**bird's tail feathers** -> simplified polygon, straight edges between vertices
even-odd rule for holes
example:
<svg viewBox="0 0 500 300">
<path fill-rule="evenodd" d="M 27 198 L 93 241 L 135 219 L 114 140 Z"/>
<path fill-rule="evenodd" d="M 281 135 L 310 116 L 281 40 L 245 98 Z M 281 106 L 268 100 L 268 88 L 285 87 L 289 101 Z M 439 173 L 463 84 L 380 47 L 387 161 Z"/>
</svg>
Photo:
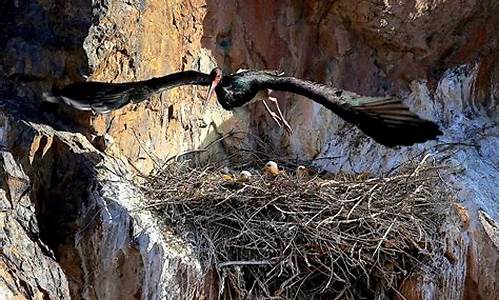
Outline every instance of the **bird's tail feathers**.
<svg viewBox="0 0 500 300">
<path fill-rule="evenodd" d="M 365 133 L 381 144 L 391 147 L 399 145 L 411 145 L 415 143 L 425 142 L 430 139 L 436 139 L 437 135 L 442 135 L 438 125 L 430 121 L 421 118 L 413 112 L 396 97 L 389 97 L 381 98 L 368 97 L 357 99 L 356 103 L 350 105 L 350 110 L 352 113 L 353 122 Z"/>
</svg>

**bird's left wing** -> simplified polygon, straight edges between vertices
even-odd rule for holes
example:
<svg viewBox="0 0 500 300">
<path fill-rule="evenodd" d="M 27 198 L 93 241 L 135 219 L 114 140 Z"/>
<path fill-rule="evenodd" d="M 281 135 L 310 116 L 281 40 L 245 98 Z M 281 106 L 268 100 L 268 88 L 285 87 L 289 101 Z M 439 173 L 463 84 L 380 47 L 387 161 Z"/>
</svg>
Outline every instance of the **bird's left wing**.
<svg viewBox="0 0 500 300">
<path fill-rule="evenodd" d="M 292 92 L 306 97 L 322 105 L 335 113 L 348 122 L 356 126 L 363 132 L 379 143 L 389 147 L 419 143 L 434 139 L 442 133 L 438 125 L 431 121 L 423 119 L 414 113 L 397 97 L 364 97 L 352 92 L 346 91 L 329 86 L 293 77 L 281 76 L 275 76 L 262 72 L 254 81 L 260 89 L 269 89 Z"/>
</svg>

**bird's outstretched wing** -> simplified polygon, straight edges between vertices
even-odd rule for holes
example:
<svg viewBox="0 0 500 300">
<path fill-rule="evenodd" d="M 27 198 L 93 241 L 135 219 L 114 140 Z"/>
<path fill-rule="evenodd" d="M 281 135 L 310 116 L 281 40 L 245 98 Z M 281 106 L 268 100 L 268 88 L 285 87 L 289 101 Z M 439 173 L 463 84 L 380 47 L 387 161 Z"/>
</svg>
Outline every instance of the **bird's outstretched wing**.
<svg viewBox="0 0 500 300">
<path fill-rule="evenodd" d="M 106 113 L 112 110 L 118 109 L 131 102 L 132 99 L 140 99 L 141 94 L 145 100 L 151 93 L 142 86 L 134 82 L 126 83 L 85 82 L 80 82 L 68 86 L 60 90 L 56 90 L 51 93 L 44 94 L 45 100 L 49 102 L 62 102 L 79 110 L 90 110 L 97 113 Z"/>
<path fill-rule="evenodd" d="M 283 76 L 285 73 L 283 71 L 275 70 L 261 70 L 257 71 L 248 69 L 244 69 L 240 68 L 234 74 L 248 73 L 252 73 L 265 74 L 277 76 Z"/>
<path fill-rule="evenodd" d="M 422 143 L 436 138 L 442 133 L 438 125 L 431 121 L 423 119 L 414 113 L 396 97 L 359 97 L 346 101 L 342 106 L 345 110 L 345 119 L 358 127 L 363 132 L 372 138 L 377 142 L 386 146 L 391 147 L 400 145 L 407 146 L 417 143 Z"/>
<path fill-rule="evenodd" d="M 149 98 L 154 94 L 164 90 L 186 84 L 209 85 L 211 82 L 210 75 L 192 70 L 173 73 L 165 76 L 142 81 L 119 83 L 93 82 L 92 81 L 75 83 L 49 93 L 44 94 L 45 100 L 49 102 L 61 102 L 80 110 L 90 110 L 99 113 L 105 113 L 120 108 L 129 103 L 137 103 L 145 100 Z"/>
<path fill-rule="evenodd" d="M 355 125 L 363 132 L 379 143 L 389 147 L 401 145 L 406 146 L 431 140 L 442 134 L 438 125 L 431 121 L 423 119 L 414 113 L 396 97 L 364 97 L 352 92 L 346 91 L 322 84 L 287 76 L 274 76 L 264 73 L 251 73 L 253 83 L 260 89 L 270 88 L 271 89 L 291 92 L 305 96 L 329 109 L 348 122 Z"/>
</svg>

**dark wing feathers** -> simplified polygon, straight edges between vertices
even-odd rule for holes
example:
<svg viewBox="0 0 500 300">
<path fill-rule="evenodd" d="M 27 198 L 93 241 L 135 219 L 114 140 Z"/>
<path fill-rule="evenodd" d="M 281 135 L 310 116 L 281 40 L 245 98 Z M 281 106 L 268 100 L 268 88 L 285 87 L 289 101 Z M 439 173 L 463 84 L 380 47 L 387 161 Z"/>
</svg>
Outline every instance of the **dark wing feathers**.
<svg viewBox="0 0 500 300">
<path fill-rule="evenodd" d="M 51 94 L 45 95 L 45 99 L 50 102 L 63 102 L 78 109 L 85 110 L 92 110 L 99 113 L 109 112 L 109 111 L 120 108 L 129 103 L 137 103 L 145 100 L 149 98 L 154 94 L 166 89 L 186 84 L 210 85 L 211 81 L 211 75 L 195 71 L 183 71 L 166 75 L 161 77 L 140 81 L 120 83 L 91 82 L 85 82 L 75 83 L 55 91 Z"/>
<path fill-rule="evenodd" d="M 401 100 L 395 97 L 389 98 L 363 98 L 350 102 L 347 106 L 350 113 L 350 118 L 354 124 L 358 126 L 363 132 L 371 137 L 376 141 L 384 145 L 391 147 L 399 145 L 410 145 L 427 141 L 433 139 L 442 134 L 437 124 L 421 118 L 417 115 L 409 110 L 409 108 L 402 103 Z"/>
<path fill-rule="evenodd" d="M 401 107 L 402 105 L 400 101 L 396 98 L 392 97 L 361 97 L 358 99 L 356 99 L 356 105 L 360 107 L 360 108 L 375 107 L 387 107 L 391 105 L 393 105 L 397 107 Z"/>
<path fill-rule="evenodd" d="M 442 134 L 437 124 L 421 118 L 414 113 L 396 97 L 364 97 L 348 91 L 341 90 L 325 85 L 292 77 L 280 77 L 261 74 L 255 80 L 261 88 L 268 88 L 295 93 L 307 97 L 331 110 L 346 121 L 353 124 L 366 134 L 379 143 L 389 147 L 401 145 L 410 145 L 431 140 Z"/>
<path fill-rule="evenodd" d="M 128 103 L 146 99 L 150 96 L 150 91 L 144 86 L 134 82 L 128 83 L 115 83 L 93 82 L 83 82 L 70 85 L 60 90 L 57 90 L 50 95 L 46 95 L 46 99 L 51 102 L 55 102 L 54 98 L 68 105 L 80 110 L 91 110 L 98 113 L 105 113 L 122 107 Z"/>
</svg>

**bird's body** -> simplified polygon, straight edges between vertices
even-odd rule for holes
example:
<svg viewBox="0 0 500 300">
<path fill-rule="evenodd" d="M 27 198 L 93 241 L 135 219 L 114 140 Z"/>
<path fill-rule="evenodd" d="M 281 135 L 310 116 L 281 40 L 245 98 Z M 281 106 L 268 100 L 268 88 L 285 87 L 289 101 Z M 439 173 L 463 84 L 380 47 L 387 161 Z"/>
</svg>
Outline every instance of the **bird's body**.
<svg viewBox="0 0 500 300">
<path fill-rule="evenodd" d="M 306 167 L 302 165 L 299 165 L 296 169 L 296 176 L 299 178 L 307 178 L 314 175 L 316 172 L 312 169 Z"/>
<path fill-rule="evenodd" d="M 271 90 L 269 89 L 258 89 L 254 97 L 244 104 L 245 105 L 252 104 L 250 103 L 255 103 L 264 99 L 269 99 Z M 245 74 L 249 72 L 256 72 L 250 70 L 244 69 L 240 69 L 233 75 L 227 75 L 223 77 L 231 77 L 235 75 L 241 74 Z M 258 71 L 266 74 L 270 74 L 274 76 L 280 76 L 284 74 L 277 71 L 271 70 L 267 70 L 269 71 Z M 242 76 L 243 79 L 247 78 L 247 76 Z M 234 77 L 238 78 L 238 75 Z"/>
<path fill-rule="evenodd" d="M 433 139 L 442 134 L 437 124 L 427 120 L 422 119 L 412 112 L 397 97 L 364 97 L 357 94 L 314 82 L 286 76 L 278 76 L 268 71 L 246 71 L 235 74 L 224 76 L 215 89 L 219 102 L 224 108 L 229 110 L 244 105 L 253 99 L 259 91 L 267 89 L 292 92 L 306 97 L 322 105 L 336 114 L 346 121 L 356 126 L 363 132 L 379 143 L 389 147 L 401 145 L 411 145 Z"/>
<path fill-rule="evenodd" d="M 189 84 L 208 86 L 212 83 L 212 78 L 209 74 L 193 71 L 185 71 L 167 75 L 162 77 L 141 81 L 121 83 L 91 82 L 81 82 L 69 85 L 61 89 L 45 95 L 45 99 L 50 102 L 63 102 L 68 105 L 80 110 L 90 110 L 99 113 L 105 113 L 120 108 L 129 103 L 137 103 L 148 99 L 155 94 L 171 88 Z"/>
</svg>

